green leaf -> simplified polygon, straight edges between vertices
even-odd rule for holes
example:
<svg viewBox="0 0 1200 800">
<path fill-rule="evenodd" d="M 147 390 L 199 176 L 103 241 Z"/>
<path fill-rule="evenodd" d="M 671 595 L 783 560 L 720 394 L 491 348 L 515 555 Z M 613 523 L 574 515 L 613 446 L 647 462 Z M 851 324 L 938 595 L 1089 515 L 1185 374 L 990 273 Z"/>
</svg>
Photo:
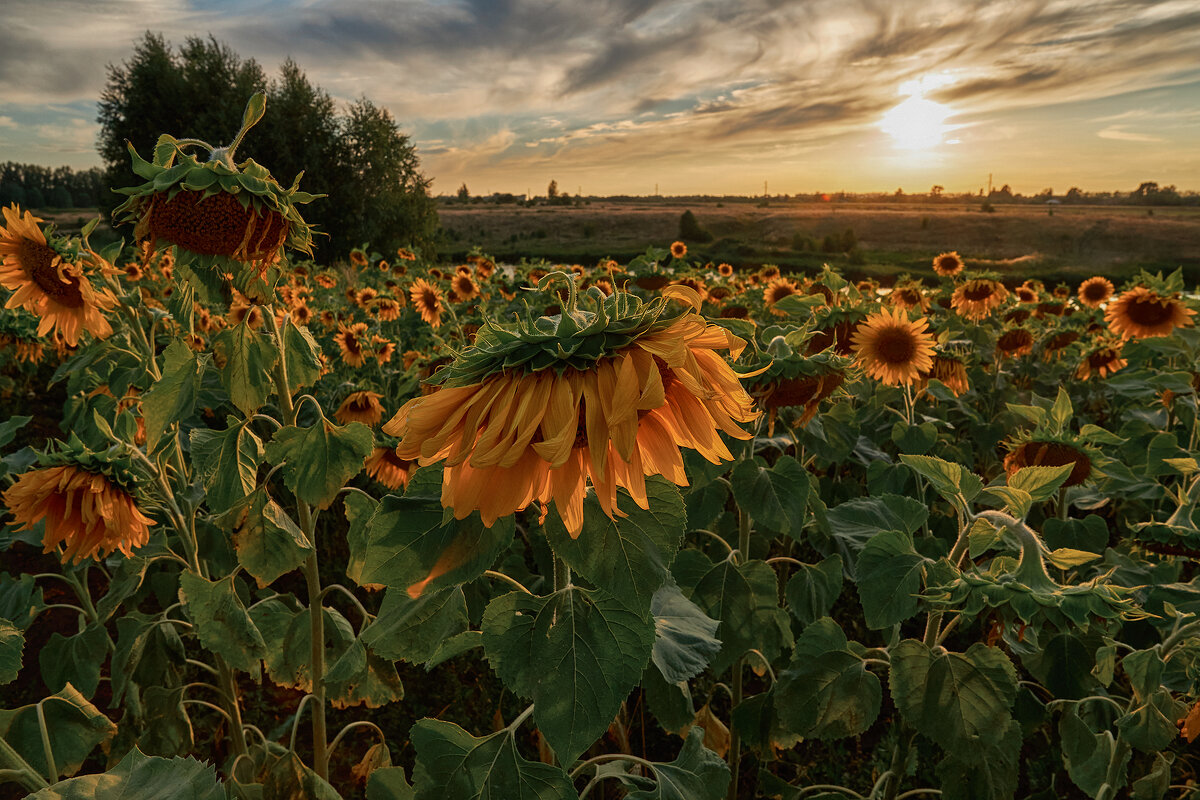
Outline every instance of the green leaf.
<svg viewBox="0 0 1200 800">
<path fill-rule="evenodd" d="M 236 418 L 228 416 L 226 431 L 217 431 L 205 428 L 195 428 L 190 435 L 192 459 L 205 486 L 209 508 L 216 513 L 227 510 L 250 494 L 255 489 L 257 471 L 264 458 L 262 442 L 246 422 L 239 422 Z"/>
<path fill-rule="evenodd" d="M 975 643 L 964 653 L 949 652 L 939 648 L 932 650 L 922 642 L 909 639 L 892 648 L 890 682 L 892 696 L 902 715 L 919 732 L 929 737 L 964 762 L 977 763 L 990 747 L 998 746 L 1007 732 L 1017 688 L 1016 670 L 1002 650 Z"/>
<path fill-rule="evenodd" d="M 218 781 L 214 767 L 191 758 L 163 758 L 145 755 L 135 747 L 109 772 L 83 776 L 60 782 L 31 795 L 27 800 L 181 800 L 224 800 L 225 792 Z"/>
<path fill-rule="evenodd" d="M 682 499 L 675 485 L 659 476 L 645 480 L 649 510 L 644 510 L 622 489 L 617 495 L 617 511 L 628 516 L 611 519 L 604 513 L 594 493 L 589 493 L 584 504 L 584 536 L 572 539 L 556 512 L 548 518 L 545 530 L 552 550 L 576 572 L 592 584 L 603 589 L 635 613 L 644 615 L 649 610 L 652 596 L 670 579 L 669 569 L 685 533 L 686 516 Z"/>
<path fill-rule="evenodd" d="M 312 547 L 304 533 L 280 505 L 270 498 L 263 487 L 255 496 L 247 509 L 245 519 L 234 533 L 232 539 L 239 563 L 256 582 L 263 589 L 280 577 L 300 567 L 312 552 Z"/>
<path fill-rule="evenodd" d="M 1080 719 L 1074 707 L 1068 707 L 1059 723 L 1059 730 L 1064 764 L 1072 781 L 1089 797 L 1096 797 L 1106 782 L 1113 759 L 1118 753 L 1116 743 L 1110 731 L 1094 734 L 1087 724 Z M 1127 780 L 1127 767 L 1133 752 L 1126 747 L 1121 749 L 1121 756 L 1116 770 L 1119 785 L 1109 787 L 1115 792 L 1123 788 Z"/>
<path fill-rule="evenodd" d="M 602 735 L 637 682 L 651 656 L 655 630 L 651 624 L 599 590 L 591 591 L 572 586 L 543 598 L 515 591 L 492 600 L 483 616 L 484 651 L 493 669 L 509 689 L 534 702 L 536 725 L 564 764 L 569 764 Z"/>
<path fill-rule="evenodd" d="M 72 686 L 68 684 L 59 692 L 44 699 L 42 705 L 52 750 L 58 770 L 57 777 L 74 775 L 95 747 L 111 740 L 116 733 L 117 727 Z M 49 772 L 44 750 L 36 703 L 13 709 L 0 709 L 0 736 L 31 766 L 42 776 L 47 776 Z"/>
<path fill-rule="evenodd" d="M 787 613 L 778 607 L 778 582 L 774 570 L 763 561 L 752 561 L 736 564 L 729 560 L 713 565 L 701 552 L 691 550 L 682 552 L 677 560 L 676 578 L 684 592 L 708 616 L 719 621 L 722 647 L 709 666 L 718 676 L 730 668 L 735 661 L 751 649 L 757 649 L 768 659 L 773 659 L 786 647 L 790 647 L 792 634 Z"/>
<path fill-rule="evenodd" d="M 811 624 L 822 617 L 827 616 L 841 592 L 843 580 L 843 562 L 840 555 L 835 554 L 826 558 L 817 564 L 800 564 L 796 566 L 796 571 L 787 583 L 785 594 L 789 610 L 804 625 Z"/>
<path fill-rule="evenodd" d="M 7 619 L 0 618 L 0 685 L 6 684 L 16 679 L 21 668 L 24 643 L 23 633 Z"/>
<path fill-rule="evenodd" d="M 281 465 L 285 484 L 302 501 L 323 509 L 330 505 L 342 487 L 361 470 L 366 459 L 373 449 L 374 439 L 371 429 L 362 423 L 354 422 L 344 426 L 335 426 L 323 418 L 308 428 L 289 426 L 276 432 L 265 450 L 271 464 Z"/>
<path fill-rule="evenodd" d="M 716 636 L 719 623 L 706 615 L 672 583 L 657 589 L 652 599 L 650 610 L 655 626 L 655 637 L 652 653 L 652 660 L 666 681 L 673 684 L 688 680 L 703 671 L 713 656 L 720 650 L 721 642 Z"/>
<path fill-rule="evenodd" d="M 925 566 L 929 560 L 917 553 L 909 535 L 898 531 L 884 531 L 873 537 L 860 552 L 856 567 L 858 592 L 863 605 L 865 620 L 870 629 L 882 629 L 911 618 L 917 613 Z"/>
<path fill-rule="evenodd" d="M 793 457 L 784 455 L 772 467 L 766 467 L 761 458 L 739 462 L 732 472 L 730 478 L 733 494 L 739 508 L 770 529 L 798 539 L 806 520 L 809 483 L 807 471 Z"/>
<path fill-rule="evenodd" d="M 1055 495 L 1062 484 L 1070 475 L 1074 467 L 1074 463 L 1058 466 L 1037 466 L 1021 468 L 1007 479 L 1008 486 L 1028 492 L 1034 503 L 1044 501 Z"/>
<path fill-rule="evenodd" d="M 798 639 L 791 663 L 780 675 L 776 688 L 776 709 L 781 721 L 789 732 L 808 738 L 828 739 L 855 736 L 866 731 L 878 717 L 882 696 L 880 680 L 868 670 L 862 658 L 849 650 L 845 634 L 833 619 L 825 617 L 808 626 Z"/>
<path fill-rule="evenodd" d="M 69 684 L 77 688 L 83 696 L 90 698 L 94 694 L 99 683 L 102 665 L 108 653 L 108 636 L 104 626 L 94 622 L 80 633 L 68 637 L 54 632 L 47 643 L 38 654 L 43 680 L 50 690 L 59 691 Z"/>
<path fill-rule="evenodd" d="M 273 390 L 272 371 L 279 353 L 269 337 L 254 330 L 244 319 L 240 324 L 221 331 L 213 340 L 213 347 L 219 364 L 224 357 L 224 364 L 220 370 L 221 380 L 234 404 L 244 415 L 249 416 L 264 404 Z"/>
<path fill-rule="evenodd" d="M 187 418 L 193 413 L 202 375 L 208 357 L 200 358 L 182 340 L 172 340 L 164 351 L 163 358 L 162 377 L 151 387 L 142 400 L 142 407 L 146 430 L 148 449 L 154 450 L 165 431 L 173 424 Z"/>
<path fill-rule="evenodd" d="M 365 540 L 360 539 L 361 549 L 351 551 L 351 563 L 360 563 L 356 579 L 363 586 L 377 585 L 406 591 L 410 597 L 417 598 L 428 592 L 474 580 L 492 565 L 514 536 L 515 522 L 512 516 L 502 517 L 490 528 L 484 526 L 477 511 L 465 519 L 444 521 L 447 516 L 439 501 L 433 499 L 401 497 L 388 495 L 367 524 Z"/>
<path fill-rule="evenodd" d="M 290 386 L 294 392 L 304 386 L 311 386 L 319 380 L 321 369 L 321 349 L 312 336 L 307 327 L 300 327 L 289 317 L 282 327 L 281 333 L 284 350 L 284 357 Z"/>
<path fill-rule="evenodd" d="M 731 778 L 729 769 L 724 760 L 703 746 L 704 732 L 700 727 L 693 727 L 689 732 L 676 760 L 669 763 L 653 763 L 650 768 L 655 780 L 654 787 L 631 792 L 626 796 L 626 800 L 719 800 L 725 796 Z"/>
<path fill-rule="evenodd" d="M 468 629 L 468 621 L 466 600 L 461 587 L 449 587 L 436 592 L 426 593 L 414 600 L 406 592 L 394 589 L 388 590 L 375 620 L 363 630 L 360 636 L 364 643 L 382 656 L 392 660 L 404 660 L 416 664 L 427 662 L 436 655 L 443 642 Z"/>
<path fill-rule="evenodd" d="M 968 502 L 974 499 L 982 488 L 982 481 L 975 475 L 958 464 L 949 462 L 939 458 L 919 455 L 899 455 L 900 461 L 927 479 L 934 488 L 945 498 L 952 501 L 960 494 Z"/>
<path fill-rule="evenodd" d="M 942 800 L 1011 800 L 1018 788 L 1020 771 L 1020 754 L 1022 742 L 1021 724 L 1013 720 L 1009 725 L 1003 738 L 998 745 L 989 748 L 986 755 L 976 763 L 970 763 L 956 758 L 952 750 L 938 766 L 936 771 L 942 780 Z"/>
<path fill-rule="evenodd" d="M 410 734 L 416 753 L 413 780 L 417 800 L 559 800 L 577 800 L 578 795 L 566 773 L 561 767 L 526 760 L 518 752 L 512 735 L 506 730 L 481 738 L 474 737 L 455 724 L 431 719 L 421 719 L 413 726 Z"/>
<path fill-rule="evenodd" d="M 179 598 L 194 626 L 194 631 L 204 646 L 223 657 L 233 667 L 257 677 L 261 674 L 259 661 L 268 655 L 263 637 L 235 592 L 233 574 L 213 583 L 194 573 L 185 571 L 180 576 Z"/>
</svg>

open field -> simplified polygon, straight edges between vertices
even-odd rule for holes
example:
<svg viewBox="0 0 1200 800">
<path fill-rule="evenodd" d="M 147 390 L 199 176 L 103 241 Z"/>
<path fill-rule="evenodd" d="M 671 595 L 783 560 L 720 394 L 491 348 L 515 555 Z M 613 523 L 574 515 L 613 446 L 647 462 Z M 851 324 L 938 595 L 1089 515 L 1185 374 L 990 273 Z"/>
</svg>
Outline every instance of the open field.
<svg viewBox="0 0 1200 800">
<path fill-rule="evenodd" d="M 890 276 L 906 271 L 924 271 L 931 257 L 944 250 L 956 250 L 976 265 L 991 261 L 999 271 L 1018 258 L 1024 275 L 1035 269 L 1053 279 L 1078 281 L 1095 273 L 1121 277 L 1141 268 L 1171 270 L 1182 266 L 1190 281 L 1200 280 L 1200 208 L 1056 206 L 1051 216 L 1046 206 L 998 206 L 995 213 L 982 213 L 977 206 L 910 204 L 773 203 L 765 208 L 749 203 L 647 201 L 595 202 L 589 205 L 528 208 L 490 205 L 444 206 L 438 210 L 454 256 L 476 246 L 497 258 L 512 259 L 522 256 L 588 263 L 609 255 L 623 262 L 652 244 L 662 246 L 679 237 L 679 216 L 689 208 L 714 239 L 708 244 L 688 242 L 695 257 L 747 267 L 774 263 L 797 270 L 817 268 L 826 261 L 853 275 Z M 820 252 L 825 235 L 841 236 L 853 230 L 858 252 L 849 254 Z M 811 251 L 794 248 L 795 235 L 808 239 Z"/>
</svg>

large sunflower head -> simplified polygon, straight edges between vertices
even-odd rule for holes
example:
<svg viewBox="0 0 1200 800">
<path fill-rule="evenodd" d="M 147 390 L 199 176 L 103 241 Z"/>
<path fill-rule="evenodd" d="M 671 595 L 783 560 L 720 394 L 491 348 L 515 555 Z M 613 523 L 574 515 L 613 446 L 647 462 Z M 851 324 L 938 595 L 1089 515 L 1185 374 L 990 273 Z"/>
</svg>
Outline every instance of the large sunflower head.
<svg viewBox="0 0 1200 800">
<path fill-rule="evenodd" d="M 13 293 L 5 304 L 5 309 L 22 308 L 39 317 L 37 336 L 52 334 L 70 346 L 77 346 L 81 331 L 86 331 L 99 338 L 105 338 L 113 332 L 103 313 L 116 307 L 116 299 L 108 289 L 95 289 L 84 271 L 84 264 L 104 270 L 111 269 L 110 265 L 83 244 L 48 239 L 38 224 L 43 221 L 13 205 L 2 209 L 5 224 L 0 226 L 0 285 Z"/>
<path fill-rule="evenodd" d="M 568 293 L 557 316 L 520 318 L 504 325 L 486 321 L 474 343 L 434 376 L 435 391 L 406 403 L 383 430 L 401 438 L 396 455 L 427 465 L 444 459 L 442 501 L 460 519 L 478 509 L 487 525 L 534 502 L 553 503 L 572 536 L 581 533 L 584 492 L 589 480 L 605 514 L 616 515 L 616 489 L 623 486 L 643 509 L 648 507 L 645 476 L 659 474 L 682 486 L 687 480 L 679 447 L 692 448 L 714 463 L 732 458 L 719 433 L 742 439 L 750 437 L 739 425 L 757 419 L 751 400 L 718 350 L 741 351 L 745 341 L 694 313 L 700 299 L 688 288 L 675 285 L 647 304 L 623 290 L 608 296 L 593 288 L 580 303 L 573 279 L 559 272 L 552 279 L 568 280 Z"/>
<path fill-rule="evenodd" d="M 938 275 L 946 277 L 952 277 L 957 275 L 963 270 L 964 264 L 959 254 L 955 251 L 948 251 L 940 254 L 933 259 L 933 269 Z"/>
<path fill-rule="evenodd" d="M 934 350 L 934 337 L 927 332 L 928 324 L 926 317 L 910 322 L 906 312 L 900 309 L 886 309 L 868 316 L 857 328 L 852 337 L 852 350 L 868 375 L 888 385 L 909 385 L 918 381 L 921 372 L 927 372 L 931 369 Z"/>
<path fill-rule="evenodd" d="M 61 544 L 64 548 L 60 556 L 64 563 L 105 556 L 117 550 L 128 556 L 149 541 L 149 527 L 155 523 L 140 510 L 136 490 L 137 480 L 129 463 L 112 459 L 101 460 L 95 455 L 87 452 L 76 438 L 68 444 L 40 457 L 38 467 L 21 474 L 0 498 L 21 527 L 17 530 L 32 530 L 40 521 L 45 523 L 44 552 L 51 553 Z"/>
<path fill-rule="evenodd" d="M 972 321 L 979 321 L 988 317 L 993 309 L 1000 305 L 1009 293 L 999 281 L 986 278 L 977 278 L 962 283 L 955 290 L 951 299 L 952 306 L 958 314 Z"/>
<path fill-rule="evenodd" d="M 130 198 L 113 212 L 119 222 L 136 222 L 134 234 L 137 240 L 166 241 L 202 258 L 198 262 L 226 268 L 246 263 L 256 266 L 260 273 L 279 260 L 281 249 L 285 246 L 311 255 L 312 229 L 302 218 L 297 207 L 319 197 L 298 190 L 299 175 L 290 188 L 283 188 L 264 167 L 250 159 L 235 165 L 234 155 L 247 131 L 262 118 L 267 103 L 262 93 L 252 96 L 244 113 L 242 128 L 228 147 L 212 147 L 193 139 L 180 139 L 164 134 L 155 147 L 153 160 L 147 163 L 130 144 L 133 171 L 147 182 L 139 186 L 118 190 Z M 196 146 L 209 150 L 204 161 L 186 151 Z"/>
<path fill-rule="evenodd" d="M 1192 318 L 1196 312 L 1186 307 L 1182 301 L 1174 296 L 1161 294 L 1145 286 L 1136 286 L 1105 307 L 1104 317 L 1112 333 L 1124 339 L 1162 337 L 1171 335 L 1177 327 L 1190 327 L 1193 323 Z"/>
</svg>

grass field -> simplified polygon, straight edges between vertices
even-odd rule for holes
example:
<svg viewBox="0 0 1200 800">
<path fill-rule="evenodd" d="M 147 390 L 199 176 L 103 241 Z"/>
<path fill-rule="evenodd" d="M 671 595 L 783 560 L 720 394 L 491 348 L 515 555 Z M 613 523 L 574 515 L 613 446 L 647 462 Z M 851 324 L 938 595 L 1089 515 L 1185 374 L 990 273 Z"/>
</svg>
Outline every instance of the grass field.
<svg viewBox="0 0 1200 800">
<path fill-rule="evenodd" d="M 662 246 L 679 237 L 679 216 L 689 208 L 714 239 L 708 243 L 688 242 L 695 257 L 747 268 L 771 262 L 794 270 L 817 269 L 827 261 L 851 275 L 886 278 L 906 271 L 923 272 L 934 254 L 953 249 L 977 265 L 989 264 L 999 271 L 1018 264 L 1022 274 L 1075 282 L 1094 274 L 1124 276 L 1141 268 L 1171 270 L 1182 266 L 1191 282 L 1200 280 L 1200 208 L 1154 208 L 1077 206 L 1029 206 L 998 206 L 994 214 L 981 212 L 976 205 L 777 203 L 764 207 L 751 203 L 678 203 L 666 199 L 622 202 L 594 202 L 589 205 L 522 208 L 511 206 L 443 206 L 438 213 L 450 239 L 448 251 L 457 258 L 476 246 L 497 258 L 543 257 L 549 260 L 590 263 L 608 255 L 623 262 L 652 244 Z M 820 244 L 826 235 L 841 236 L 853 230 L 857 253 L 821 252 Z M 796 235 L 806 244 L 812 249 L 795 249 Z"/>
</svg>

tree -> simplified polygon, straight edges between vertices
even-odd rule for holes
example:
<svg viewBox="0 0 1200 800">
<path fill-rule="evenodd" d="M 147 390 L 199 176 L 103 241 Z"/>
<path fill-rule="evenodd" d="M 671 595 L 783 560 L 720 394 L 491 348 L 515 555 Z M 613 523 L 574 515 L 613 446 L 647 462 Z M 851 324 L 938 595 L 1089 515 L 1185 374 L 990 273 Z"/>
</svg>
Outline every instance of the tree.
<svg viewBox="0 0 1200 800">
<path fill-rule="evenodd" d="M 552 201 L 558 197 L 558 188 L 556 180 L 551 180 L 547 188 L 547 198 Z"/>
<path fill-rule="evenodd" d="M 420 174 L 415 148 L 386 112 L 362 99 L 340 116 L 331 95 L 310 82 L 294 60 L 284 61 L 275 79 L 270 79 L 256 61 L 242 58 L 214 38 L 189 37 L 177 53 L 161 35 L 147 32 L 127 62 L 109 68 L 109 78 L 99 105 L 100 136 L 97 149 L 105 163 L 104 184 L 112 189 L 140 182 L 131 171 L 126 139 L 148 158 L 160 133 L 199 138 L 213 145 L 224 145 L 238 130 L 246 100 L 257 90 L 268 94 L 267 114 L 248 135 L 238 151 L 238 160 L 250 158 L 267 167 L 281 184 L 288 185 L 303 171 L 302 190 L 328 196 L 303 207 L 304 218 L 325 235 L 316 239 L 318 257 L 326 260 L 343 254 L 366 240 L 385 252 L 400 246 L 417 246 L 431 254 L 436 227 L 436 207 L 428 195 L 429 181 Z M 101 208 L 110 213 L 122 197 L 104 191 Z"/>
</svg>

